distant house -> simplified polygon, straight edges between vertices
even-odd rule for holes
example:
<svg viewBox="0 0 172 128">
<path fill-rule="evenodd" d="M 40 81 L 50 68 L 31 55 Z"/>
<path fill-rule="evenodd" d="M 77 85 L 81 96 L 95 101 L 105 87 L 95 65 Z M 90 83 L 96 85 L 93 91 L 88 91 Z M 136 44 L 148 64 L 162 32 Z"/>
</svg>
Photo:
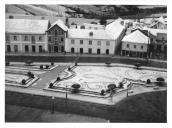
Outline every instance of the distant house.
<svg viewBox="0 0 172 128">
<path fill-rule="evenodd" d="M 147 57 L 148 46 L 149 42 L 149 37 L 145 35 L 142 31 L 138 30 L 135 30 L 135 31 L 125 36 L 124 37 L 122 40 L 122 45 L 121 54 L 125 56 L 129 56 L 142 57 Z"/>
<path fill-rule="evenodd" d="M 47 38 L 46 31 L 48 28 L 50 24 L 48 20 L 39 20 L 21 19 L 6 19 L 5 22 L 5 44 L 5 51 L 8 52 L 23 52 L 27 53 L 30 52 L 34 53 L 37 52 L 41 53 L 44 52 L 48 52 Z"/>
<path fill-rule="evenodd" d="M 105 28 L 105 26 L 104 25 L 96 24 L 87 23 L 83 23 L 80 28 L 83 29 L 89 29 L 100 30 L 104 30 Z"/>
<path fill-rule="evenodd" d="M 149 27 L 155 29 L 167 29 L 167 24 L 166 19 L 162 18 L 164 17 L 160 17 L 151 24 L 150 25 Z"/>
<path fill-rule="evenodd" d="M 155 29 L 149 28 L 145 28 L 143 29 L 148 31 L 153 35 L 154 35 L 155 38 L 150 40 L 153 40 L 151 42 L 153 47 L 153 51 L 156 52 L 161 52 L 159 53 L 163 52 L 166 53 L 167 51 L 167 30 L 165 29 Z"/>
<path fill-rule="evenodd" d="M 49 52 L 53 52 L 57 53 L 59 52 L 63 52 L 65 51 L 64 47 L 65 49 L 65 43 L 66 33 L 68 29 L 66 25 L 65 25 L 63 21 L 59 20 L 57 20 L 57 21 L 53 23 L 49 29 L 47 30 L 48 42 L 48 46 Z"/>
<path fill-rule="evenodd" d="M 115 54 L 116 51 L 120 44 L 120 42 L 123 36 L 124 36 L 125 30 L 124 26 L 121 25 L 121 24 L 114 22 L 105 27 L 105 30 L 97 29 L 99 30 L 91 29 L 69 29 L 68 32 L 68 36 L 66 39 L 66 43 L 65 48 L 66 52 L 76 53 L 80 53 L 80 54 L 84 53 L 93 54 Z"/>
</svg>

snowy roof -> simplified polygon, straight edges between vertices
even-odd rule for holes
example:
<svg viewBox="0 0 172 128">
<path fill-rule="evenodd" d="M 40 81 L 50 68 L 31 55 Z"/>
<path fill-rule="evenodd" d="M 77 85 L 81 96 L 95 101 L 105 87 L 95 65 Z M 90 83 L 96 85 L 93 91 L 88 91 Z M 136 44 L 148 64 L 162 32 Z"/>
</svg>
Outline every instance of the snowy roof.
<svg viewBox="0 0 172 128">
<path fill-rule="evenodd" d="M 56 25 L 60 27 L 62 30 L 67 31 L 68 29 L 68 28 L 64 23 L 63 21 L 59 19 L 60 20 L 58 20 L 52 24 L 50 28 L 47 30 L 49 30 Z"/>
<path fill-rule="evenodd" d="M 39 20 L 23 19 L 6 19 L 5 22 L 5 32 L 10 33 L 15 33 L 30 34 L 44 34 L 48 28 L 49 20 Z"/>
<path fill-rule="evenodd" d="M 83 29 L 68 29 L 68 38 L 73 38 L 88 39 L 103 39 L 110 40 L 114 40 L 114 39 L 109 33 L 104 30 L 97 30 Z M 91 37 L 90 33 L 93 33 Z"/>
<path fill-rule="evenodd" d="M 110 36 L 113 36 L 114 39 L 116 39 L 120 36 L 122 32 L 125 28 L 125 26 L 123 26 L 119 21 L 115 21 L 111 23 L 106 26 L 106 28 L 105 28 L 108 33 L 112 35 Z"/>
<path fill-rule="evenodd" d="M 167 30 L 165 29 L 156 29 L 144 27 L 143 30 L 148 30 L 152 35 L 157 36 L 158 32 L 159 33 L 167 34 Z"/>
<path fill-rule="evenodd" d="M 139 30 L 137 30 L 135 31 L 130 34 L 125 36 L 122 40 L 124 42 L 140 43 L 148 44 L 149 38 L 145 35 Z"/>
</svg>

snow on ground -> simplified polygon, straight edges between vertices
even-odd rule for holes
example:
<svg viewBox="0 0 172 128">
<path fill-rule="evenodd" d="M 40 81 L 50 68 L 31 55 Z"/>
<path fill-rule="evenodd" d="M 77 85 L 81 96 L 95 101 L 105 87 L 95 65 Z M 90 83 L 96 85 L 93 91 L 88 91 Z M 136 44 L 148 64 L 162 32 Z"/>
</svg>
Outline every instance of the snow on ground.
<svg viewBox="0 0 172 128">
<path fill-rule="evenodd" d="M 167 73 L 165 72 L 156 71 L 148 70 L 138 70 L 133 68 L 121 67 L 112 67 L 94 66 L 78 66 L 72 71 L 76 72 L 76 76 L 67 80 L 61 81 L 61 82 L 56 84 L 56 86 L 65 87 L 67 84 L 69 87 L 75 83 L 79 83 L 81 85 L 81 89 L 87 90 L 88 91 L 92 91 L 99 92 L 103 89 L 107 89 L 107 85 L 108 85 L 111 83 L 113 83 L 117 85 L 118 87 L 119 82 L 120 82 L 125 78 L 136 80 L 140 80 L 145 81 L 150 78 L 151 82 L 155 82 L 157 77 L 163 77 L 165 80 L 166 82 L 167 77 Z"/>
</svg>

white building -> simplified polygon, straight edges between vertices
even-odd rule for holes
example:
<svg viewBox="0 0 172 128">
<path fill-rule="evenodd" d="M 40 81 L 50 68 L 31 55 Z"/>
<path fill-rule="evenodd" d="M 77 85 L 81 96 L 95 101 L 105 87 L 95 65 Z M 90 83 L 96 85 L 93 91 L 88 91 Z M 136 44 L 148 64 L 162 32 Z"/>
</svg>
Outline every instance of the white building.
<svg viewBox="0 0 172 128">
<path fill-rule="evenodd" d="M 122 48 L 121 52 L 123 52 L 120 54 L 130 56 L 145 57 L 147 56 L 147 52 L 148 48 L 149 38 L 143 33 L 139 30 L 136 30 L 130 34 L 125 36 L 122 40 Z"/>
<path fill-rule="evenodd" d="M 50 25 L 48 20 L 39 20 L 21 19 L 6 19 L 5 24 L 5 38 L 6 36 L 5 51 L 8 52 L 33 52 L 31 53 L 38 52 L 46 52 L 48 51 L 47 44 L 47 38 L 46 31 Z"/>
<path fill-rule="evenodd" d="M 85 29 L 69 29 L 68 32 L 66 40 L 65 48 L 66 52 L 76 53 L 80 53 L 97 54 L 115 54 L 116 51 L 120 44 L 120 42 L 125 32 L 125 27 L 120 24 L 116 22 L 114 22 L 106 26 L 105 30 Z"/>
</svg>

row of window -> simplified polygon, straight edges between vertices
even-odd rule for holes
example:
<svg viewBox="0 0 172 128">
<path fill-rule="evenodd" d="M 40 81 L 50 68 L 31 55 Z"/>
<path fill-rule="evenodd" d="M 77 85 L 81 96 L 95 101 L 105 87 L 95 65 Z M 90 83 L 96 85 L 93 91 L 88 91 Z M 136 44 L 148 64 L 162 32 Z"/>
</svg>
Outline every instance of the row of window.
<svg viewBox="0 0 172 128">
<path fill-rule="evenodd" d="M 48 39 L 49 43 L 50 42 L 52 41 L 52 37 L 49 36 Z M 64 40 L 63 36 L 62 38 L 61 36 L 60 41 L 63 42 Z M 58 38 L 56 37 L 55 36 L 54 41 L 58 41 Z"/>
<path fill-rule="evenodd" d="M 32 52 L 36 52 L 36 46 L 34 45 L 32 45 L 31 50 Z M 25 52 L 29 52 L 29 47 L 30 46 L 26 45 L 24 47 Z M 11 51 L 12 46 L 8 45 L 7 46 L 7 52 L 11 52 L 12 50 Z M 14 52 L 18 52 L 18 45 L 14 45 Z M 40 46 L 38 46 L 39 52 L 43 52 L 43 48 L 40 44 Z"/>
<path fill-rule="evenodd" d="M 134 46 L 132 47 L 136 49 L 138 47 L 136 45 L 132 45 Z M 130 44 L 127 44 L 127 48 L 130 48 Z M 141 49 L 143 49 L 143 46 L 140 46 Z"/>
<path fill-rule="evenodd" d="M 88 53 L 91 54 L 92 54 L 92 48 L 88 48 Z M 78 52 L 82 54 L 83 54 L 83 48 L 80 48 L 79 51 L 76 52 Z M 75 48 L 71 48 L 71 53 L 75 53 Z M 101 54 L 101 49 L 97 49 L 97 54 Z M 106 54 L 109 54 L 109 49 L 106 49 Z"/>
<path fill-rule="evenodd" d="M 108 41 L 106 41 L 106 46 L 109 46 L 110 44 L 110 42 Z M 101 45 L 101 41 L 97 41 L 97 45 L 101 46 L 99 45 Z M 91 45 L 92 45 L 92 40 L 89 40 L 88 44 Z M 71 40 L 71 44 L 75 44 L 75 40 Z M 82 45 L 83 44 L 83 40 L 80 40 L 80 44 Z"/>
<path fill-rule="evenodd" d="M 13 37 L 12 35 L 12 40 L 15 41 L 19 41 L 19 40 L 18 36 L 14 35 Z M 30 36 L 25 36 L 27 35 L 23 36 L 23 41 L 29 41 L 29 38 Z M 36 41 L 36 37 L 35 36 L 31 36 L 31 37 L 31 41 L 34 42 Z M 42 36 L 38 36 L 38 41 L 43 41 L 43 40 Z M 6 41 L 10 41 L 10 36 L 6 36 Z"/>
<path fill-rule="evenodd" d="M 61 30 L 55 30 L 53 31 L 48 31 L 48 34 L 61 35 L 63 34 L 63 31 Z"/>
</svg>

